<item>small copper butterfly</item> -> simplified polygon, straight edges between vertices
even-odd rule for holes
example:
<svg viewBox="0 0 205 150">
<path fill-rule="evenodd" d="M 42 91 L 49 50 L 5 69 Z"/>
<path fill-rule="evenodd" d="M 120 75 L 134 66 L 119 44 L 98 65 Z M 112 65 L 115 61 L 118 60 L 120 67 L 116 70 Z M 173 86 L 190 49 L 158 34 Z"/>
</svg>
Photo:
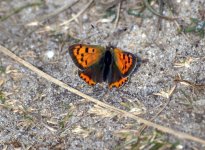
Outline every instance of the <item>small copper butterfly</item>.
<svg viewBox="0 0 205 150">
<path fill-rule="evenodd" d="M 69 47 L 69 53 L 72 59 L 76 66 L 80 69 L 79 72 L 79 76 L 88 84 L 92 86 L 96 84 L 96 83 L 100 83 L 105 81 L 109 83 L 109 88 L 115 87 L 118 88 L 125 84 L 124 83 L 128 81 L 128 77 L 130 74 L 134 69 L 136 65 L 137 59 L 138 58 L 131 53 L 123 51 L 115 47 L 111 46 L 106 47 L 106 48 L 96 45 L 74 44 Z"/>
</svg>

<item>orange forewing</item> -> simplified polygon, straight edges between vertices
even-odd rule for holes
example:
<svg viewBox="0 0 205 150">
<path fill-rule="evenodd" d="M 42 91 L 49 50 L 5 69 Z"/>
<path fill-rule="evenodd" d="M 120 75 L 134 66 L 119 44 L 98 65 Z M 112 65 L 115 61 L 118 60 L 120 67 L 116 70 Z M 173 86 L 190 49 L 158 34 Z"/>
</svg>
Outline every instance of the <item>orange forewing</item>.
<svg viewBox="0 0 205 150">
<path fill-rule="evenodd" d="M 135 66 L 136 63 L 136 59 L 134 55 L 130 53 L 126 52 L 123 51 L 117 48 L 114 48 L 114 50 L 115 62 L 119 70 L 122 74 L 125 77 L 129 75 Z"/>
<path fill-rule="evenodd" d="M 85 69 L 91 66 L 99 61 L 102 56 L 103 52 L 105 51 L 103 47 L 91 45 L 77 44 L 73 45 L 69 47 L 69 52 L 74 61 L 75 64 L 81 69 Z"/>
<path fill-rule="evenodd" d="M 126 78 L 121 78 L 120 80 L 110 84 L 109 87 L 111 89 L 113 87 L 119 88 L 120 87 L 123 85 L 124 85 L 124 83 L 128 81 L 128 77 L 124 77 Z"/>
</svg>

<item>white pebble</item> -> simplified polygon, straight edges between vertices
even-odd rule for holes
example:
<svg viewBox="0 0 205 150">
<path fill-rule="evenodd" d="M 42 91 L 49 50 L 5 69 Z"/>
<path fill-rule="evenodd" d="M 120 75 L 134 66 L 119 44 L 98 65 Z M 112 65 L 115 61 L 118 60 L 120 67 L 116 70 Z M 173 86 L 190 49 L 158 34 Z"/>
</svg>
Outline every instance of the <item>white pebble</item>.
<svg viewBox="0 0 205 150">
<path fill-rule="evenodd" d="M 50 51 L 52 50 L 46 52 L 46 56 L 50 59 L 54 56 L 54 51 Z"/>
</svg>

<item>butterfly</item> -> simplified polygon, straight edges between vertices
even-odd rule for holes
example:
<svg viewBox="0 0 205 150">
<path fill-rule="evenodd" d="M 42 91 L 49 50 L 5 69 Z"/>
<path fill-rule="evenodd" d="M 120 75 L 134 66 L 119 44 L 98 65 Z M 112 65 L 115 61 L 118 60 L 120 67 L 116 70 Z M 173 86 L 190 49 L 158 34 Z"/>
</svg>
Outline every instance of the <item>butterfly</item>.
<svg viewBox="0 0 205 150">
<path fill-rule="evenodd" d="M 78 44 L 74 44 L 69 47 L 69 53 L 72 59 L 76 66 L 80 69 L 78 73 L 80 78 L 81 78 L 88 84 L 92 86 L 96 85 L 98 83 L 104 82 L 108 82 L 109 87 L 110 89 L 114 87 L 118 88 L 125 84 L 128 80 L 128 77 L 130 74 L 134 69 L 136 65 L 137 59 L 137 57 L 131 53 L 122 50 L 113 46 L 101 47 L 103 46 L 94 45 Z"/>
</svg>

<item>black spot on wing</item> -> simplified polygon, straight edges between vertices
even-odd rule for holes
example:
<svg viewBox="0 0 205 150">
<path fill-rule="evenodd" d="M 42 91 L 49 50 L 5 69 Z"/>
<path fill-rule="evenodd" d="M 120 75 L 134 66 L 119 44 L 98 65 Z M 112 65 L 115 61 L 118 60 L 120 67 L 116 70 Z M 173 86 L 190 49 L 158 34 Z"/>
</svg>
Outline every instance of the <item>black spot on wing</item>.
<svg viewBox="0 0 205 150">
<path fill-rule="evenodd" d="M 86 53 L 88 53 L 88 47 L 86 47 L 85 52 Z"/>
<path fill-rule="evenodd" d="M 128 57 L 128 63 L 130 63 L 130 57 Z"/>
<path fill-rule="evenodd" d="M 125 59 L 125 54 L 123 54 L 123 59 Z"/>
<path fill-rule="evenodd" d="M 79 55 L 80 48 L 78 48 L 77 51 L 77 55 Z"/>
</svg>

